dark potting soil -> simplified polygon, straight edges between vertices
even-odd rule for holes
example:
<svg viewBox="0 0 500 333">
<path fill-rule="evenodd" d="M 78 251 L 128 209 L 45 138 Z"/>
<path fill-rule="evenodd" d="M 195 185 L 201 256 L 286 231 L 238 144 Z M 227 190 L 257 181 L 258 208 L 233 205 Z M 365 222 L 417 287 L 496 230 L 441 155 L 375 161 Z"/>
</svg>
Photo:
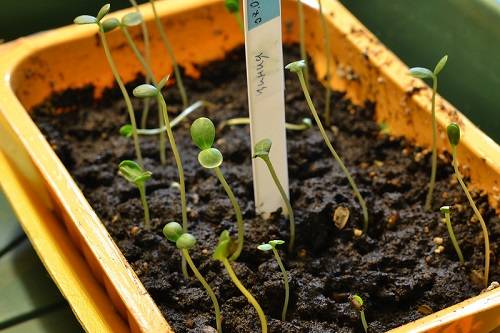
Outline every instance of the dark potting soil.
<svg viewBox="0 0 500 333">
<path fill-rule="evenodd" d="M 431 311 L 437 311 L 475 295 L 482 291 L 481 272 L 484 266 L 484 246 L 480 226 L 454 177 L 448 154 L 440 156 L 432 213 L 423 210 L 430 170 L 430 155 L 406 140 L 381 133 L 379 125 L 373 119 L 373 105 L 355 106 L 340 93 L 334 93 L 332 104 L 334 126 L 328 131 L 333 143 L 355 179 L 368 205 L 370 220 L 368 236 L 354 237 L 354 228 L 362 228 L 362 215 L 346 178 L 331 156 L 316 127 L 302 132 L 287 131 L 291 203 L 295 212 L 297 231 L 296 250 L 288 255 L 285 244 L 280 252 L 291 278 L 291 299 L 286 323 L 280 320 L 284 291 L 279 269 L 272 255 L 257 250 L 257 245 L 272 239 L 288 240 L 288 221 L 277 212 L 266 221 L 254 213 L 249 128 L 245 126 L 218 130 L 215 146 L 225 155 L 222 169 L 242 208 L 245 222 L 245 246 L 240 258 L 233 266 L 239 278 L 261 304 L 268 318 L 270 332 L 361 332 L 362 328 L 358 315 L 348 302 L 349 294 L 357 293 L 364 299 L 370 332 L 382 332 L 419 318 Z M 160 165 L 157 137 L 140 137 L 146 169 L 152 171 L 153 177 L 147 184 L 148 200 L 152 216 L 152 232 L 142 229 L 143 213 L 137 190 L 116 173 L 120 161 L 134 158 L 132 141 L 119 135 L 119 127 L 128 122 L 125 107 L 116 88 L 108 91 L 101 100 L 93 100 L 93 87 L 60 93 L 34 110 L 33 118 L 70 172 L 147 289 L 176 332 L 209 332 L 215 323 L 212 305 L 200 283 L 194 278 L 185 281 L 180 271 L 180 256 L 174 245 L 162 236 L 162 227 L 168 222 L 181 219 L 181 210 L 177 171 L 171 151 L 167 148 L 167 164 Z M 189 230 L 198 240 L 197 246 L 190 251 L 195 263 L 214 290 L 222 308 L 224 332 L 259 332 L 260 327 L 256 312 L 233 284 L 219 262 L 210 258 L 222 230 L 228 229 L 235 235 L 235 216 L 226 194 L 213 173 L 202 168 L 197 161 L 198 150 L 191 141 L 189 127 L 193 120 L 202 115 L 211 118 L 216 125 L 229 118 L 248 116 L 244 54 L 241 48 L 229 53 L 225 61 L 216 61 L 202 68 L 200 80 L 185 79 L 191 101 L 206 100 L 217 105 L 212 110 L 198 110 L 174 130 L 186 174 L 188 197 Z M 486 196 L 475 193 L 474 197 L 489 227 L 492 255 L 490 281 L 500 280 L 500 267 L 494 253 L 499 253 L 500 221 L 488 204 Z M 286 120 L 297 123 L 310 114 L 295 74 L 286 73 Z M 459 263 L 439 211 L 442 205 L 452 205 L 452 219 L 456 235 L 466 259 L 465 266 Z M 332 214 L 339 206 L 348 208 L 351 216 L 342 231 L 334 225 Z M 176 88 L 172 86 L 165 94 L 172 116 L 182 110 Z M 323 109 L 324 88 L 314 79 L 311 83 L 313 97 L 319 111 Z M 285 62 L 299 59 L 297 47 L 286 47 Z M 156 114 L 152 111 L 148 125 L 155 128 Z M 136 110 L 141 110 L 142 102 L 135 100 Z M 439 250 L 440 237 L 445 250 Z"/>
</svg>

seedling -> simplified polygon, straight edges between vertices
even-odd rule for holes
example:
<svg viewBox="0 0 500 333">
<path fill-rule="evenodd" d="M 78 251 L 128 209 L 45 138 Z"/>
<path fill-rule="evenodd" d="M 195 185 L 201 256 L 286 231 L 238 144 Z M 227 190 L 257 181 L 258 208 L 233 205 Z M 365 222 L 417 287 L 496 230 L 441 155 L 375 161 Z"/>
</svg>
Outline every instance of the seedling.
<svg viewBox="0 0 500 333">
<path fill-rule="evenodd" d="M 460 140 L 460 127 L 455 123 L 450 123 L 447 128 L 447 133 L 448 139 L 450 143 L 453 160 L 452 162 L 456 177 L 460 184 L 476 216 L 480 222 L 484 238 L 485 256 L 484 281 L 485 289 L 488 285 L 488 283 L 490 260 L 490 250 L 489 237 L 487 227 L 485 222 L 479 211 L 476 206 L 468 190 L 458 169 L 457 152 L 456 150 Z"/>
<path fill-rule="evenodd" d="M 368 327 L 364 312 L 364 303 L 361 297 L 360 296 L 355 294 L 356 295 L 351 296 L 350 301 L 351 304 L 355 310 L 359 312 L 360 317 L 365 333 L 369 332 L 368 331 Z"/>
<path fill-rule="evenodd" d="M 228 12 L 235 16 L 235 18 L 242 32 L 244 32 L 244 26 L 241 18 L 239 0 L 225 0 L 225 6 Z"/>
<path fill-rule="evenodd" d="M 149 208 L 147 203 L 146 194 L 145 182 L 151 178 L 152 173 L 143 169 L 140 165 L 133 161 L 129 160 L 123 160 L 119 165 L 119 174 L 123 176 L 126 180 L 135 185 L 138 189 L 140 194 L 140 198 L 143 206 L 144 212 L 144 220 L 145 226 L 148 230 L 150 226 L 150 219 Z"/>
<path fill-rule="evenodd" d="M 221 234 L 219 240 L 212 257 L 214 259 L 222 262 L 226 270 L 232 281 L 240 291 L 247 299 L 250 304 L 254 307 L 257 312 L 261 325 L 261 329 L 263 333 L 267 333 L 267 320 L 265 315 L 262 309 L 257 301 L 247 289 L 243 285 L 239 280 L 232 267 L 228 259 L 232 252 L 234 248 L 234 244 L 230 237 L 228 230 L 224 230 Z"/>
<path fill-rule="evenodd" d="M 186 92 L 183 83 L 182 77 L 176 59 L 173 49 L 164 29 L 161 21 L 157 13 L 155 4 L 153 0 L 149 0 L 153 11 L 155 22 L 160 35 L 161 39 L 168 54 L 171 59 L 174 71 L 175 78 L 179 91 L 184 109 L 188 107 L 188 100 Z"/>
<path fill-rule="evenodd" d="M 259 250 L 267 252 L 267 251 L 272 250 L 273 253 L 282 273 L 285 290 L 285 298 L 283 307 L 282 312 L 282 321 L 286 321 L 286 314 L 288 306 L 289 300 L 289 291 L 288 274 L 283 264 L 279 254 L 277 250 L 276 251 L 276 246 L 279 245 L 284 244 L 284 240 L 272 240 L 267 243 L 259 245 L 258 248 Z"/>
<path fill-rule="evenodd" d="M 180 250 L 182 257 L 186 260 L 194 274 L 201 284 L 203 285 L 213 304 L 215 312 L 217 331 L 218 333 L 222 332 L 220 308 L 215 294 L 210 286 L 199 271 L 190 256 L 189 251 L 196 243 L 196 239 L 193 235 L 184 232 L 181 225 L 176 222 L 170 222 L 164 226 L 163 233 L 168 240 L 176 244 L 176 247 Z"/>
<path fill-rule="evenodd" d="M 305 41 L 305 21 L 302 0 L 297 0 L 297 6 L 299 25 L 299 35 L 300 51 L 300 55 L 304 62 L 304 69 L 303 74 L 305 83 L 307 88 L 309 88 L 309 74 L 307 56 Z"/>
<path fill-rule="evenodd" d="M 296 131 L 303 131 L 308 129 L 312 127 L 312 123 L 310 118 L 303 118 L 301 123 L 299 124 L 289 123 L 285 123 L 285 127 L 287 130 Z M 250 125 L 250 119 L 248 118 L 232 118 L 221 122 L 218 128 L 219 131 L 223 130 L 226 126 Z"/>
<path fill-rule="evenodd" d="M 290 253 L 293 249 L 295 238 L 295 226 L 293 209 L 292 209 L 290 201 L 281 184 L 276 174 L 275 170 L 269 157 L 270 150 L 273 142 L 269 139 L 262 139 L 255 144 L 254 149 L 254 153 L 253 158 L 261 158 L 265 163 L 282 197 L 282 198 L 286 205 L 289 218 L 290 222 L 290 236 L 289 251 Z"/>
<path fill-rule="evenodd" d="M 438 82 L 438 75 L 442 70 L 446 64 L 448 57 L 446 54 L 436 65 L 433 72 L 426 68 L 419 67 L 415 67 L 410 69 L 410 75 L 417 78 L 424 79 L 432 79 L 433 85 L 433 90 L 431 103 L 432 123 L 432 135 L 433 139 L 432 144 L 432 156 L 431 177 L 424 207 L 428 212 L 431 208 L 433 196 L 433 192 L 435 184 L 436 173 L 437 167 L 437 128 L 435 114 L 435 97 L 437 92 Z"/>
<path fill-rule="evenodd" d="M 117 19 L 113 18 L 102 21 L 103 17 L 110 11 L 110 5 L 106 3 L 99 11 L 96 17 L 88 15 L 82 15 L 75 18 L 74 23 L 79 25 L 88 24 L 96 24 L 98 27 L 99 36 L 109 65 L 125 101 L 132 127 L 132 135 L 134 143 L 135 152 L 137 160 L 140 165 L 143 165 L 143 161 L 140 147 L 134 110 L 128 93 L 119 73 L 110 51 L 105 34 L 113 30 L 121 24 Z"/>
<path fill-rule="evenodd" d="M 212 147 L 215 137 L 215 128 L 211 120 L 204 117 L 202 117 L 195 120 L 192 124 L 190 130 L 192 139 L 201 151 L 198 155 L 198 161 L 204 168 L 213 169 L 216 175 L 227 194 L 235 212 L 237 221 L 238 238 L 236 251 L 231 255 L 231 260 L 236 260 L 239 256 L 243 248 L 244 238 L 244 227 L 242 215 L 240 207 L 233 192 L 219 168 L 223 161 L 223 157 L 221 153 L 218 149 Z"/>
<path fill-rule="evenodd" d="M 447 227 L 448 232 L 453 245 L 461 263 L 464 264 L 464 259 L 460 248 L 455 236 L 452 226 L 450 216 L 450 207 L 448 206 L 442 206 L 440 209 L 441 213 L 444 215 Z"/>
<path fill-rule="evenodd" d="M 304 70 L 306 66 L 304 59 L 290 63 L 285 68 L 297 74 L 305 97 L 308 105 L 323 138 L 332 155 L 339 165 L 346 176 L 357 198 L 362 209 L 363 216 L 364 218 L 363 233 L 366 233 L 368 228 L 368 212 L 366 204 L 358 189 L 358 188 L 342 160 L 333 147 L 324 129 L 311 98 L 304 78 Z"/>
<path fill-rule="evenodd" d="M 325 89 L 325 107 L 324 114 L 326 126 L 331 126 L 331 113 L 330 108 L 331 94 L 331 90 L 329 86 L 331 75 L 330 73 L 331 55 L 330 39 L 328 27 L 322 5 L 322 0 L 318 0 L 319 7 L 320 17 L 323 33 L 324 46 L 324 50 L 326 61 L 326 67 L 325 82 L 326 80 Z"/>
</svg>

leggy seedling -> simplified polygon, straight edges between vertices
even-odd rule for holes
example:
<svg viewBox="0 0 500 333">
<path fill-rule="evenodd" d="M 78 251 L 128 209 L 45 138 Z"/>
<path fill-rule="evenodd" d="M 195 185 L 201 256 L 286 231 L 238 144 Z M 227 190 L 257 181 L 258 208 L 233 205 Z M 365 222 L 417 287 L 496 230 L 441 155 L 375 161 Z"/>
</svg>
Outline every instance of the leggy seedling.
<svg viewBox="0 0 500 333">
<path fill-rule="evenodd" d="M 355 294 L 356 295 L 351 296 L 350 300 L 351 304 L 355 310 L 359 312 L 360 317 L 365 333 L 368 332 L 368 327 L 364 312 L 364 302 L 360 296 Z"/>
<path fill-rule="evenodd" d="M 318 0 L 321 23 L 322 28 L 323 32 L 324 46 L 324 50 L 326 61 L 326 67 L 325 82 L 326 80 L 325 89 L 325 107 L 324 114 L 326 126 L 331 126 L 331 113 L 330 109 L 331 91 L 329 84 L 331 76 L 330 73 L 331 56 L 330 39 L 328 26 L 326 21 L 325 14 L 323 11 L 322 0 Z"/>
<path fill-rule="evenodd" d="M 238 239 L 236 251 L 231 255 L 231 260 L 236 260 L 239 256 L 243 248 L 244 238 L 244 225 L 241 210 L 234 194 L 222 173 L 220 167 L 223 161 L 223 157 L 221 153 L 218 149 L 212 147 L 215 137 L 215 128 L 211 120 L 204 117 L 202 117 L 195 120 L 192 124 L 190 130 L 192 139 L 201 151 L 198 155 L 198 161 L 203 167 L 214 170 L 216 175 L 227 194 L 235 212 L 237 221 Z"/>
<path fill-rule="evenodd" d="M 435 183 L 436 174 L 437 166 L 437 128 L 435 116 L 435 98 L 437 91 L 438 79 L 438 75 L 446 64 L 448 56 L 446 54 L 437 64 L 434 69 L 434 71 L 430 71 L 429 69 L 420 67 L 415 67 L 410 69 L 410 75 L 417 78 L 426 79 L 432 79 L 433 83 L 433 90 L 431 103 L 432 123 L 432 135 L 433 139 L 432 144 L 432 157 L 431 176 L 427 195 L 424 207 L 427 211 L 431 209 L 433 194 Z"/>
<path fill-rule="evenodd" d="M 258 248 L 259 250 L 267 252 L 267 251 L 272 250 L 273 253 L 282 273 L 285 290 L 285 298 L 283 307 L 282 312 L 282 321 L 286 321 L 286 316 L 289 300 L 289 291 L 288 274 L 284 266 L 277 250 L 276 251 L 276 246 L 279 245 L 284 244 L 284 240 L 272 240 L 267 243 L 259 245 Z"/>
<path fill-rule="evenodd" d="M 366 204 L 358 189 L 358 188 L 342 160 L 333 147 L 324 129 L 311 98 L 304 78 L 304 69 L 306 66 L 304 60 L 301 60 L 290 63 L 285 68 L 297 74 L 305 97 L 308 105 L 323 138 L 332 155 L 339 165 L 346 176 L 357 198 L 362 209 L 364 219 L 363 232 L 366 233 L 368 228 L 368 212 Z"/>
<path fill-rule="evenodd" d="M 183 232 L 181 225 L 176 222 L 170 222 L 164 226 L 163 233 L 168 240 L 175 243 L 177 248 L 180 250 L 182 257 L 186 260 L 194 274 L 201 284 L 203 285 L 213 304 L 215 312 L 217 331 L 218 333 L 222 332 L 220 307 L 214 292 L 197 268 L 190 256 L 189 251 L 196 243 L 195 237 L 188 233 Z"/>
<path fill-rule="evenodd" d="M 226 120 L 220 123 L 219 127 L 218 125 L 218 131 L 222 130 L 227 126 L 249 125 L 250 123 L 250 118 L 246 117 L 242 117 L 244 118 L 234 118 Z M 310 118 L 303 118 L 301 123 L 300 124 L 290 123 L 285 123 L 285 127 L 287 130 L 296 131 L 304 131 L 311 128 L 312 127 L 312 123 Z"/>
<path fill-rule="evenodd" d="M 275 170 L 269 157 L 270 150 L 273 142 L 269 139 L 262 139 L 255 144 L 254 149 L 254 153 L 253 158 L 259 157 L 264 161 L 282 197 L 282 198 L 286 205 L 289 218 L 290 222 L 290 232 L 289 253 L 293 250 L 295 239 L 295 226 L 293 209 L 292 209 L 290 201 L 281 184 L 276 174 Z"/>
<path fill-rule="evenodd" d="M 241 18 L 239 0 L 225 0 L 225 6 L 228 12 L 235 16 L 235 18 L 242 32 L 244 32 L 244 26 Z"/>
<path fill-rule="evenodd" d="M 442 206 L 440 209 L 441 213 L 443 213 L 447 227 L 448 232 L 453 245 L 461 263 L 463 264 L 464 263 L 464 259 L 460 248 L 455 236 L 451 222 L 450 213 L 450 207 L 448 206 Z"/>
<path fill-rule="evenodd" d="M 224 230 L 221 234 L 217 245 L 213 254 L 213 259 L 217 260 L 222 262 L 226 270 L 232 281 L 255 309 L 257 313 L 260 320 L 262 332 L 267 333 L 267 320 L 265 315 L 262 309 L 257 301 L 247 289 L 243 285 L 239 280 L 232 267 L 228 259 L 231 253 L 234 248 L 234 244 L 230 237 L 228 230 Z"/>
<path fill-rule="evenodd" d="M 119 165 L 119 174 L 123 176 L 126 180 L 135 185 L 138 189 L 140 194 L 140 198 L 143 206 L 144 212 L 144 223 L 146 228 L 149 229 L 150 225 L 150 219 L 149 208 L 147 202 L 146 195 L 145 182 L 151 178 L 152 173 L 143 169 L 140 165 L 133 161 L 129 160 L 123 160 Z"/>
<path fill-rule="evenodd" d="M 450 123 L 447 128 L 447 134 L 451 148 L 453 160 L 452 162 L 456 177 L 460 184 L 476 216 L 480 222 L 484 238 L 485 256 L 484 283 L 485 289 L 488 285 L 488 281 L 490 262 L 490 248 L 488 230 L 485 222 L 474 202 L 468 190 L 458 169 L 457 152 L 456 150 L 460 140 L 460 127 L 455 123 Z"/>
<path fill-rule="evenodd" d="M 102 21 L 103 17 L 110 11 L 110 5 L 106 3 L 99 11 L 96 17 L 88 15 L 83 15 L 79 16 L 74 19 L 74 24 L 96 24 L 98 27 L 99 36 L 109 65 L 125 101 L 127 109 L 130 119 L 133 131 L 132 132 L 136 157 L 139 164 L 143 166 L 143 162 L 139 140 L 137 133 L 137 127 L 134 110 L 128 93 L 119 73 L 110 51 L 105 34 L 113 30 L 118 27 L 120 23 L 117 19 L 113 18 Z"/>
</svg>

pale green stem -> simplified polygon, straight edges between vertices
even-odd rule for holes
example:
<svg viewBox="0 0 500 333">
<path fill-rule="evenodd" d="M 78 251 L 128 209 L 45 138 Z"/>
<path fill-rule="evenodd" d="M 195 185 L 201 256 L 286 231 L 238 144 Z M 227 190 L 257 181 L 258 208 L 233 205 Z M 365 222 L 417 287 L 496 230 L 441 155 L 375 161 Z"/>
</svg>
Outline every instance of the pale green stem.
<svg viewBox="0 0 500 333">
<path fill-rule="evenodd" d="M 143 206 L 144 212 L 144 218 L 146 230 L 150 228 L 150 216 L 149 209 L 147 201 L 146 196 L 145 184 L 143 184 L 139 186 L 138 187 L 140 194 L 140 198 Z"/>
<path fill-rule="evenodd" d="M 265 315 L 262 309 L 255 298 L 252 295 L 241 283 L 232 268 L 227 258 L 224 258 L 222 261 L 225 267 L 228 274 L 233 282 L 244 296 L 246 297 L 250 304 L 254 307 L 257 312 L 258 316 L 260 320 L 262 333 L 267 333 L 267 320 Z"/>
<path fill-rule="evenodd" d="M 489 274 L 490 260 L 490 248 L 489 237 L 487 227 L 485 222 L 482 217 L 471 196 L 466 186 L 458 169 L 456 153 L 456 146 L 452 145 L 453 166 L 457 178 L 476 216 L 480 222 L 483 234 L 484 239 L 485 257 L 484 282 L 485 289 L 488 285 Z"/>
<path fill-rule="evenodd" d="M 322 5 L 322 0 L 318 0 L 319 4 L 320 18 L 323 32 L 325 59 L 326 57 L 326 71 L 325 78 L 326 82 L 325 89 L 325 109 L 324 113 L 326 126 L 331 126 L 331 113 L 330 109 L 331 91 L 329 84 L 330 84 L 330 73 L 331 57 L 331 53 L 329 33 L 328 26 L 326 23 L 325 13 L 324 15 Z"/>
<path fill-rule="evenodd" d="M 99 22 L 99 34 L 100 38 L 105 54 L 114 77 L 124 98 L 127 109 L 130 119 L 132 127 L 132 134 L 137 161 L 143 167 L 143 162 L 142 155 L 139 142 L 139 138 L 137 132 L 137 127 L 134 110 L 131 102 L 130 97 L 122 80 L 120 76 L 114 61 L 111 54 L 105 35 L 105 33 L 102 29 L 102 26 Z"/>
<path fill-rule="evenodd" d="M 234 261 L 238 258 L 241 253 L 243 248 L 244 238 L 244 225 L 241 210 L 236 198 L 233 192 L 224 177 L 219 167 L 215 167 L 214 170 L 218 178 L 227 194 L 235 212 L 237 221 L 238 236 L 237 247 L 236 251 L 232 255 L 230 259 Z"/>
<path fill-rule="evenodd" d="M 286 321 L 286 316 L 289 300 L 289 291 L 288 274 L 283 264 L 279 255 L 278 251 L 273 247 L 272 250 L 279 266 L 283 276 L 283 280 L 285 288 L 285 298 L 283 307 L 282 312 L 282 321 Z"/>
<path fill-rule="evenodd" d="M 227 126 L 248 125 L 250 124 L 250 119 L 248 118 L 242 117 L 240 118 L 234 118 L 221 122 L 218 128 L 220 130 L 221 130 Z M 298 131 L 303 131 L 308 129 L 312 127 L 304 123 L 299 124 L 289 123 L 285 123 L 285 127 L 287 130 Z"/>
<path fill-rule="evenodd" d="M 289 218 L 290 228 L 290 234 L 289 249 L 288 247 L 289 252 L 292 252 L 294 246 L 295 238 L 295 228 L 294 215 L 292 207 L 290 201 L 281 184 L 277 176 L 274 168 L 268 156 L 260 156 L 266 164 L 273 179 L 282 197 L 282 198 L 286 205 Z"/>
<path fill-rule="evenodd" d="M 445 212 L 445 219 L 447 227 L 448 232 L 453 245 L 456 251 L 460 261 L 463 265 L 464 259 L 460 248 L 455 236 L 451 222 L 450 214 L 449 212 Z"/>
<path fill-rule="evenodd" d="M 183 108 L 188 108 L 188 100 L 178 65 L 174 54 L 173 49 L 167 36 L 164 30 L 161 22 L 156 10 L 156 7 L 153 0 L 149 0 L 153 10 L 156 25 L 165 48 L 170 56 L 174 70 L 174 73 L 183 104 Z"/>
<path fill-rule="evenodd" d="M 188 229 L 186 192 L 185 185 L 184 173 L 182 163 L 175 141 L 170 125 L 168 114 L 167 106 L 162 94 L 159 90 L 157 96 L 157 101 L 160 108 L 163 119 L 167 129 L 167 135 L 169 140 L 176 164 L 178 172 L 179 178 L 179 183 L 181 198 L 182 221 L 183 231 L 186 233 Z M 182 270 L 185 277 L 189 276 L 187 273 L 186 263 L 184 259 L 182 262 Z"/>
<path fill-rule="evenodd" d="M 431 178 L 429 184 L 428 192 L 426 198 L 425 205 L 424 207 L 428 212 L 431 208 L 433 196 L 433 192 L 435 184 L 436 173 L 437 167 L 437 129 L 435 113 L 435 98 L 437 90 L 437 82 L 438 78 L 435 74 L 433 77 L 433 89 L 431 105 L 432 127 L 432 140 L 433 138 L 432 145 Z"/>
<path fill-rule="evenodd" d="M 364 310 L 360 310 L 360 318 L 362 322 L 362 326 L 363 326 L 365 333 L 369 332 L 368 331 L 368 327 L 364 312 Z"/>
<path fill-rule="evenodd" d="M 203 277 L 193 262 L 191 258 L 187 249 L 181 249 L 182 256 L 187 262 L 193 272 L 195 276 L 203 286 L 208 294 L 213 304 L 215 312 L 217 331 L 218 333 L 222 333 L 221 318 L 221 314 L 219 304 L 215 295 L 215 294 L 208 283 Z"/>
<path fill-rule="evenodd" d="M 299 34 L 300 50 L 300 54 L 303 61 L 304 59 L 305 65 L 304 74 L 306 85 L 309 89 L 309 75 L 308 62 L 305 41 L 305 22 L 304 14 L 303 5 L 301 0 L 297 0 L 297 5 L 299 25 Z"/>
<path fill-rule="evenodd" d="M 368 212 L 366 204 L 358 189 L 356 184 L 350 174 L 340 157 L 336 152 L 331 143 L 325 131 L 317 113 L 314 105 L 309 94 L 307 87 L 305 83 L 304 78 L 302 71 L 298 71 L 297 73 L 308 105 L 324 140 L 328 148 L 346 176 L 357 198 L 362 209 L 364 220 L 363 232 L 366 233 L 368 228 Z"/>
<path fill-rule="evenodd" d="M 243 24 L 240 12 L 239 11 L 232 14 L 234 15 L 239 26 L 242 32 L 244 33 L 244 24 Z"/>
</svg>

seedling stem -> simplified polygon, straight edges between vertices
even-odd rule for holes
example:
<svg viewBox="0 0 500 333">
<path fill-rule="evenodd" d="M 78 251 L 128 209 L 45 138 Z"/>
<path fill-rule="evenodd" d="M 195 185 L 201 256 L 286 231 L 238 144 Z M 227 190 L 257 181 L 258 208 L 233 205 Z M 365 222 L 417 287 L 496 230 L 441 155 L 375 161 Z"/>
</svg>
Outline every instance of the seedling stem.
<svg viewBox="0 0 500 333">
<path fill-rule="evenodd" d="M 250 123 L 250 119 L 246 117 L 241 117 L 243 118 L 234 118 L 226 120 L 220 123 L 219 127 L 218 125 L 218 130 L 222 130 L 227 126 L 249 125 Z M 285 123 L 285 127 L 287 130 L 296 131 L 303 131 L 308 129 L 312 127 L 311 119 L 309 118 L 303 118 L 302 123 L 298 124 L 292 123 Z"/>
<path fill-rule="evenodd" d="M 151 178 L 152 173 L 143 169 L 139 164 L 133 161 L 129 160 L 123 160 L 119 165 L 119 173 L 128 181 L 133 184 L 138 188 L 140 195 L 141 202 L 144 210 L 144 224 L 146 229 L 150 229 L 150 218 L 149 209 L 146 198 L 146 193 L 145 182 Z"/>
<path fill-rule="evenodd" d="M 448 232 L 453 245 L 461 263 L 464 264 L 464 260 L 463 255 L 460 248 L 455 236 L 451 222 L 450 213 L 450 207 L 448 206 L 444 206 L 440 209 L 443 214 L 444 214 Z"/>
<path fill-rule="evenodd" d="M 365 333 L 369 332 L 368 331 L 368 327 L 364 311 L 364 302 L 360 296 L 358 295 L 353 295 L 350 300 L 352 305 L 359 313 L 363 328 L 364 328 Z"/>
</svg>

